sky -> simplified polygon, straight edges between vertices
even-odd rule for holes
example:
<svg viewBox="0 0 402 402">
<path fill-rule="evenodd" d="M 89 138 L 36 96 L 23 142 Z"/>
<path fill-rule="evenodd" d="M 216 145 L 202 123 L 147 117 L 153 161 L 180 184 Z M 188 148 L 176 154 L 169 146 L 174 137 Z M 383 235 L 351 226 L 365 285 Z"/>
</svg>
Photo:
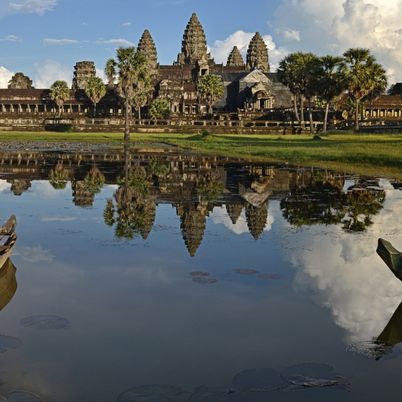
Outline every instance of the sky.
<svg viewBox="0 0 402 402">
<path fill-rule="evenodd" d="M 20 70 L 32 78 L 36 87 L 49 87 L 57 78 L 71 81 L 74 63 L 83 60 L 94 60 L 101 76 L 106 59 L 114 56 L 116 48 L 120 46 L 136 45 L 144 29 L 149 29 L 156 43 L 160 64 L 171 64 L 180 51 L 183 32 L 192 12 L 197 13 L 204 27 L 211 52 L 217 62 L 225 62 L 231 49 L 236 44 L 245 55 L 249 40 L 257 30 L 263 35 L 270 51 L 270 60 L 273 71 L 285 55 L 294 51 L 312 51 L 320 55 L 329 54 L 340 54 L 350 47 L 369 47 L 388 71 L 390 83 L 402 80 L 402 0 L 250 0 L 246 2 L 238 0 L 112 0 L 0 0 L 0 87 L 5 87 L 12 74 Z"/>
</svg>

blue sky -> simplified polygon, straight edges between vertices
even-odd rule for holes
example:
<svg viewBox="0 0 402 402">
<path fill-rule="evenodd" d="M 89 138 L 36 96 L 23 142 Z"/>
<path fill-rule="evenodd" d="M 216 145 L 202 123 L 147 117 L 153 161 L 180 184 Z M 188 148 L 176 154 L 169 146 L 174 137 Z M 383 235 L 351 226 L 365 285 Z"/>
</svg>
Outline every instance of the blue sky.
<svg viewBox="0 0 402 402">
<path fill-rule="evenodd" d="M 123 0 L 0 0 L 0 87 L 5 86 L 11 72 L 22 71 L 32 77 L 38 86 L 48 85 L 57 78 L 70 79 L 75 62 L 88 59 L 95 61 L 98 68 L 102 70 L 106 59 L 114 55 L 117 44 L 131 42 L 136 44 L 144 28 L 149 28 L 157 45 L 160 64 L 171 64 L 180 50 L 183 31 L 192 12 L 197 12 L 206 32 L 209 45 L 216 60 L 220 62 L 225 60 L 232 46 L 237 44 L 245 53 L 250 36 L 258 30 L 263 34 L 270 50 L 271 64 L 275 67 L 280 59 L 289 52 L 297 50 L 312 51 L 322 54 L 343 52 L 346 48 L 359 46 L 370 47 L 390 73 L 390 82 L 402 78 L 402 0 L 275 0 Z"/>
</svg>

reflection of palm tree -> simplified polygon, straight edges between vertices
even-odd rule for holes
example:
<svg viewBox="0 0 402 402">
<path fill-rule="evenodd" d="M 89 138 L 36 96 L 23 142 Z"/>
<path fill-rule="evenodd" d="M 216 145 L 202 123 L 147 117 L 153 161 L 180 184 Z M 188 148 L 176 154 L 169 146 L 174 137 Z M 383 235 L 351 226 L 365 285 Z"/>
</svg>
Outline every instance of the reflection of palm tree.
<svg viewBox="0 0 402 402">
<path fill-rule="evenodd" d="M 381 209 L 385 198 L 385 191 L 379 188 L 363 182 L 350 188 L 347 193 L 343 192 L 341 188 L 336 181 L 328 180 L 325 178 L 313 178 L 313 183 L 306 187 L 299 187 L 290 193 L 281 203 L 281 208 L 283 212 L 283 216 L 293 225 L 298 226 L 318 224 L 343 224 L 343 230 L 351 232 L 359 232 L 363 231 L 372 224 L 372 216 L 376 215 Z"/>
<path fill-rule="evenodd" d="M 58 162 L 56 166 L 51 170 L 49 180 L 50 183 L 54 189 L 59 190 L 65 189 L 69 178 L 69 173 L 68 169 L 64 166 L 62 162 Z"/>
<path fill-rule="evenodd" d="M 116 237 L 121 238 L 133 239 L 137 235 L 141 236 L 144 240 L 148 237 L 153 225 L 156 214 L 156 203 L 154 198 L 150 193 L 152 186 L 151 178 L 144 167 L 137 166 L 131 167 L 129 159 L 129 144 L 125 143 L 125 158 L 124 177 L 118 180 L 119 187 L 115 194 L 113 199 L 108 200 L 104 213 L 104 219 L 106 224 L 110 226 L 115 225 L 115 231 Z"/>
<path fill-rule="evenodd" d="M 85 207 L 92 206 L 94 201 L 94 196 L 100 192 L 105 182 L 105 178 L 98 168 L 93 167 L 88 173 L 83 180 L 74 180 L 72 184 L 73 196 L 73 200 L 74 204 L 78 206 Z"/>
</svg>

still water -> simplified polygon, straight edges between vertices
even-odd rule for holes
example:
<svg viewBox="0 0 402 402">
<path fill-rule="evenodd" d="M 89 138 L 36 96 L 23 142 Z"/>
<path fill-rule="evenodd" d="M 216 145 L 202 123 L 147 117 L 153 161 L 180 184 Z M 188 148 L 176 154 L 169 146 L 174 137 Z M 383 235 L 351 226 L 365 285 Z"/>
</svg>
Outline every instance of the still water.
<svg viewBox="0 0 402 402">
<path fill-rule="evenodd" d="M 402 350 L 398 343 L 402 341 L 402 285 L 376 254 L 378 238 L 385 238 L 402 250 L 402 192 L 393 180 L 355 177 L 346 174 L 312 169 L 299 169 L 171 153 L 75 155 L 56 153 L 0 155 L 0 183 L 1 221 L 16 214 L 18 241 L 11 258 L 0 271 L 0 392 L 8 401 L 147 402 L 379 401 L 400 401 Z"/>
</svg>

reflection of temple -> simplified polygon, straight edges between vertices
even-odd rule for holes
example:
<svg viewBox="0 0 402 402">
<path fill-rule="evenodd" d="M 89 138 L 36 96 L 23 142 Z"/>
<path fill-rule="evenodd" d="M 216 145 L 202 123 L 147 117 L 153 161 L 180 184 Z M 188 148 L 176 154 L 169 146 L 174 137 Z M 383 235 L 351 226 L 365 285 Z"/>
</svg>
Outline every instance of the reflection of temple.
<svg viewBox="0 0 402 402">
<path fill-rule="evenodd" d="M 251 236 L 260 240 L 267 224 L 269 200 L 280 200 L 284 216 L 292 225 L 331 224 L 342 224 L 348 231 L 363 230 L 370 224 L 371 219 L 381 208 L 385 194 L 378 186 L 378 182 L 360 181 L 345 191 L 345 176 L 317 169 L 301 169 L 285 168 L 259 163 L 245 163 L 240 160 L 180 153 L 169 149 L 161 149 L 156 152 L 129 153 L 129 170 L 127 180 L 128 192 L 121 191 L 124 187 L 125 156 L 123 152 L 99 153 L 38 153 L 0 154 L 0 177 L 24 188 L 33 180 L 48 179 L 55 189 L 64 189 L 68 182 L 72 182 L 73 200 L 77 206 L 92 206 L 96 195 L 104 184 L 118 184 L 120 190 L 116 193 L 111 206 L 105 213 L 108 223 L 115 228 L 121 237 L 138 235 L 146 240 L 153 228 L 157 205 L 168 204 L 175 206 L 180 221 L 183 239 L 191 255 L 195 255 L 203 239 L 208 215 L 216 208 L 225 207 L 232 223 L 237 224 L 243 211 Z"/>
<path fill-rule="evenodd" d="M 31 181 L 27 179 L 13 179 L 8 181 L 11 185 L 11 190 L 15 196 L 20 196 L 31 187 Z"/>
<path fill-rule="evenodd" d="M 0 270 L 0 311 L 4 309 L 10 302 L 14 296 L 16 292 L 17 288 L 16 273 L 16 268 L 9 258 L 5 263 Z"/>
</svg>

